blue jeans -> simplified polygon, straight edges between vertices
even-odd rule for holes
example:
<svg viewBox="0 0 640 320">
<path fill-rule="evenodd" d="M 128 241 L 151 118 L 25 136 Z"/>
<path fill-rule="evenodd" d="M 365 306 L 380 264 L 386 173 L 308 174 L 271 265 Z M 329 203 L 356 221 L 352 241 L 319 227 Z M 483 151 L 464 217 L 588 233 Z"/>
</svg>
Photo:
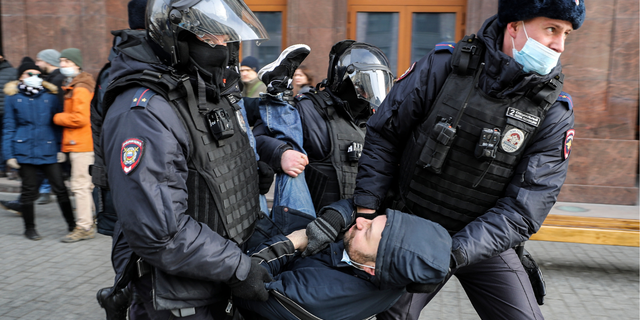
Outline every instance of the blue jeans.
<svg viewBox="0 0 640 320">
<path fill-rule="evenodd" d="M 247 115 L 243 100 L 242 99 L 237 103 L 241 108 L 241 113 L 245 120 L 245 126 L 247 134 L 249 139 L 250 145 L 254 151 L 255 156 L 257 161 L 259 160 L 259 156 L 256 149 L 256 143 L 251 128 L 249 124 Z M 259 198 L 261 211 L 267 214 L 269 213 L 268 205 L 267 200 L 265 195 L 260 195 Z"/>
<path fill-rule="evenodd" d="M 45 178 L 42 182 L 39 189 L 39 193 L 42 194 L 47 194 L 51 192 L 51 186 L 49 183 L 48 179 Z"/>
<path fill-rule="evenodd" d="M 295 151 L 301 152 L 306 154 L 302 147 L 303 143 L 303 131 L 299 113 L 293 106 L 276 97 L 266 94 L 261 94 L 260 109 L 260 114 L 267 130 L 271 136 L 291 145 Z M 295 178 L 283 173 L 276 174 L 276 180 L 273 206 L 286 206 L 303 212 L 315 217 L 316 215 L 308 187 L 305 178 L 304 171 Z"/>
</svg>

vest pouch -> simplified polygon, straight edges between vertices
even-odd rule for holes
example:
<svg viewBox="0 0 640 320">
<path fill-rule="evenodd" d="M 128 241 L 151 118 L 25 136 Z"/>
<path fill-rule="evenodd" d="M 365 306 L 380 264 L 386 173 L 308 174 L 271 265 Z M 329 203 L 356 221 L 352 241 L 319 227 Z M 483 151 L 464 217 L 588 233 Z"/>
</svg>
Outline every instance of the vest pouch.
<svg viewBox="0 0 640 320">
<path fill-rule="evenodd" d="M 423 168 L 433 172 L 437 174 L 441 173 L 445 161 L 456 135 L 456 129 L 451 126 L 451 118 L 447 119 L 442 118 L 435 125 L 431 131 L 428 139 L 418 158 L 417 164 Z"/>
<path fill-rule="evenodd" d="M 207 114 L 207 118 L 209 125 L 209 130 L 216 140 L 220 141 L 233 136 L 234 132 L 234 127 L 231 118 L 227 112 L 224 109 L 221 108 L 214 110 Z"/>
</svg>

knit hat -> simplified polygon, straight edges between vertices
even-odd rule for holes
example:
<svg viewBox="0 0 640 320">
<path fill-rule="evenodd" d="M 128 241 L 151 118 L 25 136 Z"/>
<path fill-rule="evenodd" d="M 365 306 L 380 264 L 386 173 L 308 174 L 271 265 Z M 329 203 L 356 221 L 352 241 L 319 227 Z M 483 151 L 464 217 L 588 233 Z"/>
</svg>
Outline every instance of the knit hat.
<svg viewBox="0 0 640 320">
<path fill-rule="evenodd" d="M 69 49 L 64 49 L 60 54 L 60 58 L 65 58 L 75 63 L 78 67 L 82 68 L 82 56 L 80 50 L 76 48 L 67 48 Z"/>
<path fill-rule="evenodd" d="M 128 20 L 130 29 L 145 29 L 145 13 L 147 2 L 147 0 L 131 0 L 128 4 Z"/>
<path fill-rule="evenodd" d="M 509 22 L 521 21 L 537 17 L 544 17 L 566 21 L 572 24 L 573 29 L 579 29 L 585 18 L 585 0 L 499 0 L 498 17 L 498 22 L 501 27 L 506 26 Z"/>
<path fill-rule="evenodd" d="M 241 66 L 245 66 L 249 67 L 255 71 L 258 71 L 259 68 L 258 61 L 255 57 L 251 56 L 248 56 L 244 58 L 241 63 Z"/>
<path fill-rule="evenodd" d="M 46 62 L 56 67 L 59 67 L 59 62 L 60 54 L 57 50 L 51 49 L 41 50 L 37 55 L 37 58 Z"/>
<path fill-rule="evenodd" d="M 30 69 L 37 70 L 41 72 L 42 72 L 40 68 L 36 65 L 34 60 L 32 58 L 28 57 L 24 57 L 22 60 L 20 65 L 17 70 L 17 77 L 20 78 L 23 73 L 27 70 L 32 70 Z"/>
</svg>

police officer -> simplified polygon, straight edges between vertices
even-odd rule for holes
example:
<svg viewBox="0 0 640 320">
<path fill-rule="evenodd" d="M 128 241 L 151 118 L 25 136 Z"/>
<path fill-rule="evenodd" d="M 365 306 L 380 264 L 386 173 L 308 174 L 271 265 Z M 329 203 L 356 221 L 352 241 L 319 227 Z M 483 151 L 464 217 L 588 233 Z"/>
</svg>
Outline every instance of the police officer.
<svg viewBox="0 0 640 320">
<path fill-rule="evenodd" d="M 335 44 L 330 51 L 327 77 L 316 88 L 294 98 L 291 107 L 273 99 L 276 94 L 290 94 L 293 72 L 310 51 L 307 45 L 295 45 L 286 49 L 276 61 L 262 68 L 259 73 L 261 80 L 268 85 L 268 94 L 263 96 L 261 108 L 262 120 L 257 122 L 254 132 L 260 157 L 272 167 L 294 178 L 303 172 L 314 206 L 293 206 L 291 202 L 300 203 L 306 192 L 300 192 L 300 188 L 282 188 L 282 180 L 277 177 L 274 205 L 286 205 L 313 215 L 321 208 L 338 200 L 352 197 L 357 173 L 357 165 L 364 141 L 366 122 L 391 89 L 393 78 L 387 58 L 379 48 L 366 43 L 344 40 Z M 290 121 L 277 121 L 285 109 L 293 115 Z M 294 128 L 300 128 L 301 132 L 293 134 Z M 287 135 L 286 139 L 279 137 L 280 133 Z M 284 202 L 285 197 L 292 199 Z"/>
<path fill-rule="evenodd" d="M 241 247 L 251 234 L 259 214 L 257 161 L 249 142 L 247 128 L 236 100 L 224 95 L 224 74 L 228 63 L 229 51 L 226 44 L 246 40 L 263 40 L 267 38 L 265 30 L 247 6 L 239 0 L 148 0 L 146 12 L 146 37 L 131 33 L 122 38 L 112 62 L 111 81 L 104 98 L 104 120 L 101 138 L 106 173 L 118 217 L 114 233 L 113 261 L 116 271 L 116 289 L 127 285 L 132 289 L 134 298 L 129 313 L 131 319 L 172 319 L 179 316 L 188 319 L 224 319 L 231 294 L 250 300 L 266 300 L 269 296 L 263 284 L 271 280 L 265 269 L 245 255 Z"/>
<path fill-rule="evenodd" d="M 563 51 L 566 37 L 581 26 L 585 16 L 585 0 L 521 1 L 500 0 L 498 14 L 486 20 L 476 36 L 468 36 L 455 45 L 444 43 L 413 65 L 399 79 L 377 112 L 368 122 L 364 149 L 360 163 L 354 200 L 361 214 L 379 211 L 386 204 L 385 197 L 390 190 L 395 196 L 390 205 L 441 224 L 452 234 L 451 273 L 457 277 L 479 315 L 484 319 L 543 319 L 530 283 L 513 247 L 526 240 L 538 230 L 556 200 L 566 176 L 574 129 L 574 118 L 570 96 L 561 91 L 563 78 L 559 57 Z M 378 319 L 417 319 L 422 308 L 432 299 L 443 283 L 433 293 L 407 294 L 387 313 L 379 315 Z M 414 287 L 412 291 L 429 291 Z"/>
</svg>

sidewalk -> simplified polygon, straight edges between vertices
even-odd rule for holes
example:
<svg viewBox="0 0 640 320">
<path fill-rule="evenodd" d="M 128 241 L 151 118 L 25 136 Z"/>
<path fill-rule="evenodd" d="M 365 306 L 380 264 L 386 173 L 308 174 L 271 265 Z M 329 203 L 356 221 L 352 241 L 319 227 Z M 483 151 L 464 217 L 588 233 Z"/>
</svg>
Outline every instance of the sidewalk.
<svg viewBox="0 0 640 320">
<path fill-rule="evenodd" d="M 39 241 L 29 241 L 22 234 L 24 230 L 21 217 L 0 208 L 0 320 L 29 319 L 68 319 L 91 320 L 105 319 L 105 314 L 94 299 L 98 289 L 112 285 L 114 276 L 110 260 L 111 238 L 98 234 L 95 239 L 66 244 L 58 240 L 66 234 L 66 225 L 55 202 L 36 206 L 36 226 L 43 239 Z M 602 319 L 633 320 L 640 319 L 639 266 L 640 259 L 639 248 L 536 241 L 529 241 L 527 247 L 542 268 L 547 286 L 547 297 L 541 310 L 547 320 L 598 320 Z M 479 319 L 459 283 L 453 278 L 422 312 L 420 320 L 447 319 Z M 553 209 L 563 212 L 558 206 L 575 206 L 587 209 L 588 214 L 620 217 L 630 215 L 638 216 L 638 207 L 593 205 L 589 204 L 560 203 Z M 0 190 L 17 190 L 19 183 L 0 177 Z M 16 193 L 0 192 L 0 200 L 11 200 L 17 197 Z"/>
</svg>

